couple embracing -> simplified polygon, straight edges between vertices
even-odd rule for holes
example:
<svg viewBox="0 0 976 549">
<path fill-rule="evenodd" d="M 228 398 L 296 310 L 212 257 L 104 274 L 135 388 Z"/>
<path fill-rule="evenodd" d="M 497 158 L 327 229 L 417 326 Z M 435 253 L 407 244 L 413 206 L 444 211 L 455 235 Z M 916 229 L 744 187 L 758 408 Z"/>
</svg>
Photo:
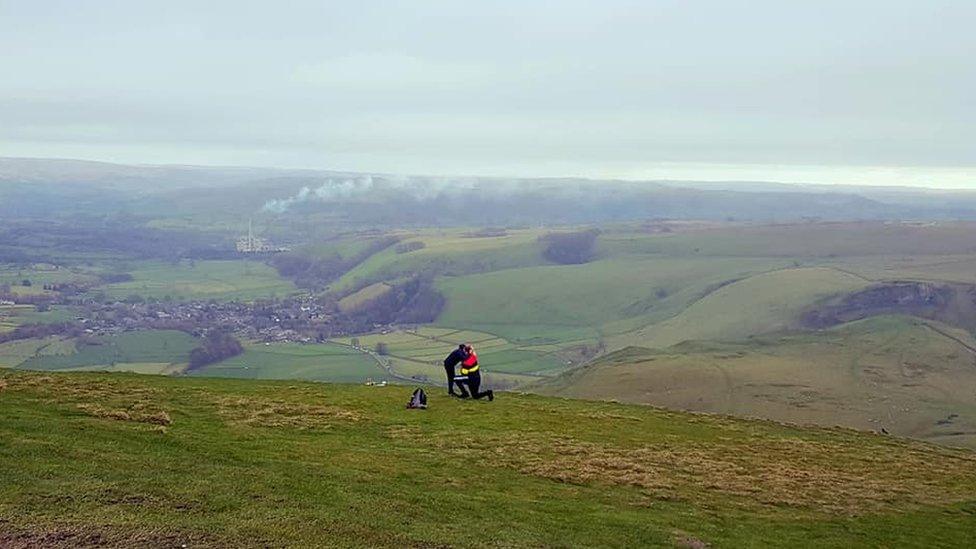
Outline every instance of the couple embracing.
<svg viewBox="0 0 976 549">
<path fill-rule="evenodd" d="M 461 398 L 469 398 L 479 399 L 485 397 L 490 401 L 494 401 L 494 394 L 491 389 L 480 393 L 481 377 L 477 354 L 469 343 L 459 345 L 444 361 L 444 365 L 447 376 L 449 394 Z M 455 368 L 460 364 L 460 375 L 456 375 Z M 453 391 L 456 384 L 460 392 Z"/>
</svg>

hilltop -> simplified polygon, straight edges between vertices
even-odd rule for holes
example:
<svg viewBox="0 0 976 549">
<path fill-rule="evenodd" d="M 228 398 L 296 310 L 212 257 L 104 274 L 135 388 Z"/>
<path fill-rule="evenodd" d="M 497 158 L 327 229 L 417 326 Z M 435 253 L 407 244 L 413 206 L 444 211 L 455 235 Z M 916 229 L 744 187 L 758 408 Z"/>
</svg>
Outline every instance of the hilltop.
<svg viewBox="0 0 976 549">
<path fill-rule="evenodd" d="M 896 546 L 964 546 L 976 543 L 976 453 L 841 429 L 806 429 L 773 423 L 666 411 L 648 407 L 505 393 L 493 403 L 453 401 L 436 392 L 427 411 L 404 411 L 409 388 L 85 373 L 36 373 L 7 371 L 0 374 L 0 545 L 8 547 L 147 546 L 573 546 L 619 546 L 738 547 L 752 545 L 846 547 L 853 545 Z"/>
</svg>

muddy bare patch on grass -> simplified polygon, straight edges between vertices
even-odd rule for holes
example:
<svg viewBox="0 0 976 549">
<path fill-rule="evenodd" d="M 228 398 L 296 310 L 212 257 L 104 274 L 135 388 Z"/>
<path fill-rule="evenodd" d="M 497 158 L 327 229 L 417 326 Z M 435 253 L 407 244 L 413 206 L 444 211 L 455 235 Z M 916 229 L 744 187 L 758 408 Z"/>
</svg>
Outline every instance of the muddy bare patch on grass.
<svg viewBox="0 0 976 549">
<path fill-rule="evenodd" d="M 337 406 L 309 404 L 262 398 L 231 397 L 219 399 L 217 403 L 218 412 L 227 423 L 238 426 L 279 428 L 290 428 L 304 430 L 327 429 L 338 423 L 362 421 L 365 417 L 358 411 Z"/>
<path fill-rule="evenodd" d="M 265 545 L 257 542 L 251 544 L 237 540 L 226 540 L 209 534 L 177 532 L 162 530 L 123 531 L 112 528 L 99 528 L 72 526 L 26 528 L 9 526 L 0 522 L 0 547 L 7 549 L 32 549 L 40 547 L 56 549 L 97 548 L 220 547 L 256 547 Z"/>
<path fill-rule="evenodd" d="M 658 498 L 685 500 L 706 505 L 718 495 L 747 506 L 783 506 L 841 515 L 856 515 L 929 505 L 953 503 L 970 499 L 976 482 L 976 456 L 970 453 L 943 451 L 923 445 L 885 445 L 854 450 L 850 445 L 790 438 L 759 438 L 736 442 L 680 444 L 664 443 L 634 448 L 625 448 L 562 437 L 533 434 L 520 436 L 481 438 L 454 435 L 432 438 L 439 450 L 478 461 L 513 468 L 523 473 L 567 483 L 635 486 Z M 411 433 L 397 431 L 395 438 L 411 438 Z"/>
</svg>

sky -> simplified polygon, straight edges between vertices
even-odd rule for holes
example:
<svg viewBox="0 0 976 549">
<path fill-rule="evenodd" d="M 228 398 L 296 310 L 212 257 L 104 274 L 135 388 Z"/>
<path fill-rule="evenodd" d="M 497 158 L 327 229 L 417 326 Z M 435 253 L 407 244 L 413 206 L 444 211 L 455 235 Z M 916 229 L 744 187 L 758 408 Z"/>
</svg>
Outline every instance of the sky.
<svg viewBox="0 0 976 549">
<path fill-rule="evenodd" d="M 669 1 L 369 1 L 106 1 L 0 0 L 0 156 L 77 158 L 118 162 L 299 167 L 394 173 L 652 179 L 746 180 L 976 188 L 976 2 L 968 0 Z"/>
</svg>

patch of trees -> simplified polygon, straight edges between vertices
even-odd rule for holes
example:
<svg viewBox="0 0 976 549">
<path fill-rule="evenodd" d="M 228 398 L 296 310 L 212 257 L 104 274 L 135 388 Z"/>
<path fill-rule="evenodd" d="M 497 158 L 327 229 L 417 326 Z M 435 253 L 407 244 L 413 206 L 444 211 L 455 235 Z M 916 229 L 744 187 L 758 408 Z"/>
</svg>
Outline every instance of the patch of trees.
<svg viewBox="0 0 976 549">
<path fill-rule="evenodd" d="M 446 300 L 435 288 L 431 279 L 424 277 L 415 277 L 403 281 L 390 283 L 391 290 L 361 306 L 353 313 L 339 315 L 337 320 L 347 332 L 364 332 L 373 330 L 376 326 L 392 324 L 420 324 L 434 321 L 443 310 Z"/>
<path fill-rule="evenodd" d="M 582 264 L 593 260 L 596 255 L 595 244 L 599 231 L 595 229 L 582 231 L 549 233 L 539 239 L 544 244 L 543 255 L 548 260 L 561 264 Z"/>
<path fill-rule="evenodd" d="M 232 334 L 214 330 L 209 333 L 204 340 L 201 346 L 191 350 L 189 358 L 189 369 L 197 369 L 238 355 L 242 353 L 244 349 L 240 342 Z"/>
<path fill-rule="evenodd" d="M 411 241 L 400 244 L 395 247 L 396 254 L 403 254 L 422 249 L 426 247 L 426 244 L 422 241 Z"/>
<path fill-rule="evenodd" d="M 292 280 L 297 286 L 309 289 L 321 289 L 331 282 L 337 279 L 369 257 L 399 242 L 399 237 L 393 236 L 388 236 L 376 239 L 360 252 L 347 258 L 336 253 L 323 257 L 314 257 L 301 253 L 287 253 L 276 255 L 270 259 L 270 263 L 278 272 L 281 276 Z"/>
</svg>

